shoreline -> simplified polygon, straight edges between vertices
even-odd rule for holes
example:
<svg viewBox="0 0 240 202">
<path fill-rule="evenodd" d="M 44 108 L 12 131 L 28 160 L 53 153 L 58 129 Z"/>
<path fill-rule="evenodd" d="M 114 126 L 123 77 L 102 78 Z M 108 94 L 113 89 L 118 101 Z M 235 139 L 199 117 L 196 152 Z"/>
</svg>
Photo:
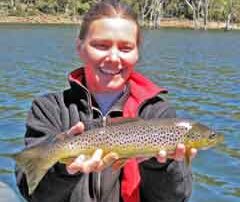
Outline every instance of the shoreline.
<svg viewBox="0 0 240 202">
<path fill-rule="evenodd" d="M 40 14 L 42 15 L 28 16 L 24 17 L 10 16 L 0 16 L 0 24 L 60 24 L 58 25 L 62 24 L 77 25 L 81 23 L 80 19 L 72 19 L 71 17 L 67 16 L 60 16 L 62 15 L 56 16 L 52 15 L 48 15 Z"/>
<path fill-rule="evenodd" d="M 65 25 L 80 25 L 81 21 L 81 18 L 73 18 L 69 16 L 59 15 L 58 16 L 41 14 L 41 15 L 23 17 L 9 16 L 0 16 L 0 24 L 34 24 Z M 179 28 L 194 29 L 193 21 L 189 20 L 185 20 L 168 18 L 163 18 L 160 22 L 160 27 L 169 28 Z M 223 30 L 225 27 L 225 23 L 221 22 L 208 22 L 208 24 L 207 28 L 210 30 L 215 29 L 219 30 Z M 231 24 L 231 30 L 240 30 L 240 24 Z"/>
</svg>

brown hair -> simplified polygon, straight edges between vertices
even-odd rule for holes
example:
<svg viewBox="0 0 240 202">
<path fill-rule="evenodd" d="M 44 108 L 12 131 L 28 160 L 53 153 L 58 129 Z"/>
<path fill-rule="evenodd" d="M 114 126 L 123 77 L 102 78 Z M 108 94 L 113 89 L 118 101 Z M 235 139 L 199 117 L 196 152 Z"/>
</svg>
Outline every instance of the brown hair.
<svg viewBox="0 0 240 202">
<path fill-rule="evenodd" d="M 104 18 L 110 18 L 119 17 L 130 20 L 136 23 L 137 27 L 137 45 L 140 46 L 141 42 L 141 35 L 140 28 L 139 24 L 137 20 L 137 16 L 129 6 L 120 2 L 118 1 L 120 0 L 105 0 L 100 2 L 99 2 L 92 6 L 88 12 L 84 15 L 83 20 L 81 26 L 79 37 L 82 40 L 84 40 L 86 36 L 90 26 L 93 21 Z"/>
</svg>

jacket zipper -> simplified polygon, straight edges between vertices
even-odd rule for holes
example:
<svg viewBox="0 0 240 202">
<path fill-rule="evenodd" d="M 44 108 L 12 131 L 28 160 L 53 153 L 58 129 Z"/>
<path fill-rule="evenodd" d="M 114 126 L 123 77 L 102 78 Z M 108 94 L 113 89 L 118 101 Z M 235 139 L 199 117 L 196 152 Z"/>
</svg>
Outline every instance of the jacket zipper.
<svg viewBox="0 0 240 202">
<path fill-rule="evenodd" d="M 96 180 L 96 187 L 95 191 L 97 202 L 100 202 L 101 200 L 101 180 L 102 172 L 97 172 L 96 174 L 95 172 Z M 104 116 L 100 110 L 94 107 L 91 108 L 95 110 L 100 114 L 100 117 L 102 117 L 102 124 L 104 128 L 106 126 L 107 114 Z M 90 106 L 92 106 L 91 104 Z"/>
<path fill-rule="evenodd" d="M 97 201 L 100 202 L 101 200 L 101 180 L 102 172 L 97 172 L 99 173 L 96 173 L 97 180 L 97 184 L 96 191 Z M 99 109 L 99 111 L 102 117 L 102 122 L 104 128 L 106 125 L 106 116 L 103 116 L 103 115 Z"/>
<path fill-rule="evenodd" d="M 102 172 L 98 172 L 97 174 L 96 172 L 96 197 L 98 202 L 102 201 L 101 200 L 101 180 Z M 100 110 L 94 107 L 93 108 L 93 109 L 98 111 L 102 118 L 102 123 L 103 127 L 106 127 L 107 123 L 107 118 L 111 111 L 111 110 L 107 112 L 105 116 L 104 116 Z"/>
<path fill-rule="evenodd" d="M 92 112 L 92 118 L 93 116 L 93 110 L 96 110 L 100 115 L 101 118 L 102 116 L 102 123 L 103 127 L 106 127 L 107 123 L 107 118 L 111 112 L 111 108 L 104 116 L 103 113 L 97 108 L 92 106 L 92 102 L 91 97 L 89 94 L 87 89 L 85 88 L 88 100 L 89 107 L 90 105 L 92 110 L 91 114 Z M 98 202 L 102 201 L 101 200 L 101 180 L 102 172 L 97 172 L 99 173 L 95 173 L 96 179 L 96 184 L 95 195 Z"/>
</svg>

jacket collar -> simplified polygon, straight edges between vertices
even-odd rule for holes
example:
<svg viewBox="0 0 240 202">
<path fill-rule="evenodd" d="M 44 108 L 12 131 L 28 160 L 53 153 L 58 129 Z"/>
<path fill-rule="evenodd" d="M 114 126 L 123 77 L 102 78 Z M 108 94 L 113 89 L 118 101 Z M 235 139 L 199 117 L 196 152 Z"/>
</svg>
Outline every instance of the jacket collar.
<svg viewBox="0 0 240 202">
<path fill-rule="evenodd" d="M 71 87 L 76 86 L 82 87 L 86 89 L 85 84 L 84 68 L 82 67 L 77 69 L 76 69 L 71 72 L 68 76 L 69 84 L 70 82 Z"/>
<path fill-rule="evenodd" d="M 86 84 L 84 72 L 84 67 L 80 67 L 82 68 L 77 69 L 70 73 L 68 78 L 70 85 L 74 92 L 74 96 L 80 97 L 84 97 L 86 94 L 88 99 L 91 97 L 90 104 L 91 102 L 94 106 L 98 106 L 94 98 L 95 97 L 91 95 L 86 86 Z M 114 104 L 110 110 L 112 113 L 112 111 L 117 112 L 115 111 L 120 112 L 122 113 L 124 104 L 128 98 L 130 93 L 130 89 L 128 84 L 127 86 L 119 100 Z M 86 93 L 81 93 L 84 92 Z M 82 95 L 79 95 L 80 94 Z"/>
<path fill-rule="evenodd" d="M 134 71 L 130 76 L 128 81 L 129 91 L 129 96 L 130 96 L 133 101 L 134 99 L 135 104 L 140 105 L 146 100 L 151 98 L 155 96 L 160 93 L 167 93 L 167 89 L 159 87 L 156 85 L 151 81 L 139 73 Z M 82 67 L 72 71 L 69 75 L 69 82 L 72 88 L 82 88 L 86 91 L 88 91 L 85 85 L 84 67 Z"/>
</svg>

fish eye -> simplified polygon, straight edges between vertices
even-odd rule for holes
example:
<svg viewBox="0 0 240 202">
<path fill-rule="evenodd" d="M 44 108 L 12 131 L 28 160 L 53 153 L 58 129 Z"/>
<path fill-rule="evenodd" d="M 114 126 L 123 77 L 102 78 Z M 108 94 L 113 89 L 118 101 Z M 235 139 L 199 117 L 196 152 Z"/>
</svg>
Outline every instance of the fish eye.
<svg viewBox="0 0 240 202">
<path fill-rule="evenodd" d="M 210 139 L 214 139 L 216 137 L 216 133 L 212 132 L 214 133 L 211 133 L 209 137 Z"/>
</svg>

